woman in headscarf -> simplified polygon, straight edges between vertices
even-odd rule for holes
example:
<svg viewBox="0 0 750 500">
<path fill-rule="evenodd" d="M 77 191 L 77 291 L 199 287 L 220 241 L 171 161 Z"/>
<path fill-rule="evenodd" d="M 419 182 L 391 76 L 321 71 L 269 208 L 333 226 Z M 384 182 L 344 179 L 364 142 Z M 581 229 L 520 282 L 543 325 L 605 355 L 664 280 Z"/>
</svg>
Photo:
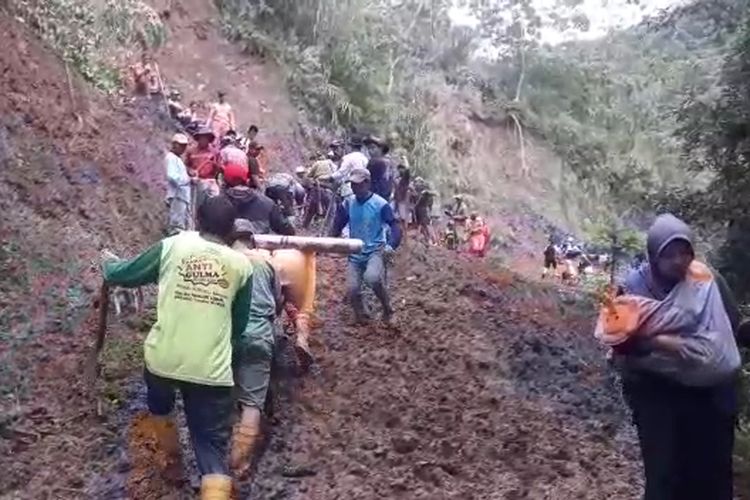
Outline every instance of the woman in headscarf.
<svg viewBox="0 0 750 500">
<path fill-rule="evenodd" d="M 739 318 L 736 304 L 723 278 L 711 270 L 709 278 L 715 281 L 714 302 L 707 302 L 699 319 L 702 328 L 693 332 L 660 332 L 650 337 L 635 337 L 614 348 L 614 359 L 621 369 L 624 395 L 631 409 L 639 438 L 645 473 L 645 500 L 733 500 L 732 456 L 737 409 L 736 388 L 739 354 L 733 337 Z M 664 302 L 678 286 L 683 286 L 695 257 L 690 229 L 684 222 L 671 215 L 658 216 L 648 233 L 648 262 L 630 272 L 623 286 L 626 294 Z M 693 375 L 705 358 L 705 364 L 717 360 L 725 365 L 725 376 L 700 379 Z M 665 355 L 677 369 L 665 374 Z"/>
</svg>

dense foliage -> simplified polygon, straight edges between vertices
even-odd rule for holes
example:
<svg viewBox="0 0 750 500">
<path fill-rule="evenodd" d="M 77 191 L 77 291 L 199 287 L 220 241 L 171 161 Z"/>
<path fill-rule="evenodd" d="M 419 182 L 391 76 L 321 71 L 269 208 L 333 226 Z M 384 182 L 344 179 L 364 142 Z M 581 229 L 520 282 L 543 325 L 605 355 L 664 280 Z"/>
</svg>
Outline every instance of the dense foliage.
<svg viewBox="0 0 750 500">
<path fill-rule="evenodd" d="M 565 174 L 560 190 L 584 209 L 580 213 L 593 218 L 596 225 L 627 209 L 631 223 L 668 198 L 674 208 L 674 193 L 691 191 L 710 183 L 710 175 L 687 176 L 681 155 L 682 138 L 675 133 L 686 95 L 706 96 L 715 91 L 723 54 L 733 39 L 747 1 L 698 2 L 666 12 L 631 29 L 615 31 L 602 39 L 545 46 L 540 35 L 542 28 L 586 31 L 589 22 L 575 1 L 557 2 L 555 10 L 539 11 L 528 0 L 500 0 L 466 3 L 481 21 L 475 28 L 453 26 L 448 12 L 453 2 L 414 0 L 387 2 L 382 0 L 277 2 L 258 0 L 220 0 L 225 28 L 230 37 L 252 52 L 277 59 L 286 70 L 291 93 L 313 121 L 334 128 L 373 128 L 399 132 L 421 173 L 432 176 L 439 185 L 449 183 L 456 167 L 451 165 L 428 120 L 435 107 L 434 92 L 448 84 L 456 95 L 481 92 L 486 114 L 494 117 L 493 122 L 513 130 L 520 153 L 520 175 L 530 175 L 524 150 L 529 134 L 545 140 L 562 160 Z M 475 57 L 477 48 L 491 45 L 495 52 L 493 60 Z"/>
<path fill-rule="evenodd" d="M 692 220 L 707 227 L 727 229 L 725 242 L 719 253 L 719 263 L 734 289 L 745 299 L 750 293 L 750 182 L 750 70 L 750 22 L 745 19 L 745 24 L 730 53 L 726 56 L 718 88 L 709 94 L 692 92 L 687 96 L 679 114 L 680 127 L 679 132 L 684 141 L 684 150 L 686 162 L 692 172 L 710 175 L 711 182 L 704 190 L 683 190 L 672 197 L 672 203 L 681 205 Z"/>
<path fill-rule="evenodd" d="M 681 156 L 681 138 L 675 135 L 678 113 L 688 92 L 703 95 L 713 93 L 721 64 L 721 56 L 733 39 L 745 2 L 725 0 L 721 2 L 700 2 L 667 12 L 628 30 L 614 32 L 604 38 L 589 42 L 571 42 L 550 48 L 541 47 L 527 55 L 527 64 L 525 97 L 519 105 L 524 123 L 550 143 L 562 159 L 566 168 L 575 174 L 576 192 L 586 192 L 591 202 L 591 207 L 612 206 L 618 211 L 635 206 L 646 211 L 653 209 L 653 199 L 666 192 L 683 188 L 687 179 Z M 487 100 L 505 102 L 516 92 L 517 68 L 501 61 L 495 64 L 485 64 L 480 68 Z M 703 178 L 690 178 L 690 184 L 706 182 Z"/>
<path fill-rule="evenodd" d="M 107 0 L 101 3 L 90 0 L 19 0 L 10 3 L 10 12 L 32 29 L 84 78 L 104 91 L 114 91 L 120 84 L 120 74 L 116 58 L 118 54 L 137 48 L 157 47 L 163 43 L 165 35 L 164 27 L 157 13 L 150 7 L 138 0 Z"/>
<path fill-rule="evenodd" d="M 372 0 L 320 0 L 268 2 L 263 0 L 220 0 L 218 4 L 223 15 L 225 31 L 232 40 L 242 44 L 248 52 L 275 59 L 285 71 L 292 96 L 310 121 L 334 130 L 371 129 L 399 133 L 401 146 L 408 150 L 418 168 L 428 165 L 434 167 L 443 161 L 436 151 L 432 130 L 426 126 L 431 82 L 443 80 L 446 74 L 460 73 L 472 50 L 474 41 L 469 30 L 452 26 L 447 13 L 451 1 L 410 0 L 398 2 Z"/>
</svg>

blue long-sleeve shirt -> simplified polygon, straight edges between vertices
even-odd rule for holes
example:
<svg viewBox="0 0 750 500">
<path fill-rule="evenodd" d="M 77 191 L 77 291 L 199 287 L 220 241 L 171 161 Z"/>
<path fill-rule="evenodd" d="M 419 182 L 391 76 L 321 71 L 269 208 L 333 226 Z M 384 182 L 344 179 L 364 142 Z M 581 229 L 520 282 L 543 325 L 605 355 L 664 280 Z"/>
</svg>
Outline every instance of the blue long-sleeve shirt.
<svg viewBox="0 0 750 500">
<path fill-rule="evenodd" d="M 353 196 L 347 198 L 337 211 L 332 230 L 332 236 L 336 237 L 340 235 L 346 225 L 349 224 L 351 238 L 361 239 L 364 243 L 363 249 L 360 253 L 351 255 L 349 259 L 354 262 L 366 262 L 372 254 L 384 248 L 386 244 L 395 249 L 400 244 L 401 238 L 400 228 L 389 204 L 381 197 L 371 192 L 362 202 Z"/>
</svg>

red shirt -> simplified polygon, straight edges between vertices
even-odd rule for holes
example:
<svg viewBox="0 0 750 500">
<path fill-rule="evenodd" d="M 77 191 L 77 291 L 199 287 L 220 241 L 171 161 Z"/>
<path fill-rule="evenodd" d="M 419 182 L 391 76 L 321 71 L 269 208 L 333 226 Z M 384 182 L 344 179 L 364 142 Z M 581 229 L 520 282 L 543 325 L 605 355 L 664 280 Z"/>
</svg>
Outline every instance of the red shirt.
<svg viewBox="0 0 750 500">
<path fill-rule="evenodd" d="M 205 149 L 199 149 L 197 145 L 190 148 L 186 155 L 187 160 L 186 165 L 191 174 L 195 174 L 202 179 L 211 179 L 215 178 L 219 171 L 216 151 L 210 146 Z"/>
</svg>

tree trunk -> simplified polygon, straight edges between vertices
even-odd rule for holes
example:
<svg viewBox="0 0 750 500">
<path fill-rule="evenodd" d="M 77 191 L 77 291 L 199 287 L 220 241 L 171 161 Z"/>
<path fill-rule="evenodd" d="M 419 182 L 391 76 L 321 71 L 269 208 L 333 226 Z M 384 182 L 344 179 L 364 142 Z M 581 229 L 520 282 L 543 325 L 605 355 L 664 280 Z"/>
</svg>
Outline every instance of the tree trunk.
<svg viewBox="0 0 750 500">
<path fill-rule="evenodd" d="M 315 8 L 315 21 L 313 29 L 313 41 L 316 45 L 318 41 L 318 35 L 322 12 L 321 1 L 317 1 Z"/>
<path fill-rule="evenodd" d="M 520 154 L 521 168 L 520 172 L 522 177 L 530 177 L 530 170 L 527 164 L 526 160 L 525 143 L 523 129 L 522 125 L 516 113 L 512 111 L 510 115 L 514 122 L 516 130 L 519 143 Z"/>
<path fill-rule="evenodd" d="M 522 125 L 516 111 L 511 112 L 511 117 L 514 121 L 519 143 L 521 166 L 521 173 L 522 177 L 530 177 L 530 170 L 526 161 L 525 143 Z M 525 80 L 526 64 L 525 50 L 522 45 L 519 49 L 520 69 L 515 96 L 513 102 L 516 103 L 520 102 L 523 85 Z"/>
<path fill-rule="evenodd" d="M 516 93 L 514 98 L 514 102 L 520 102 L 521 94 L 525 78 L 526 64 L 525 51 L 522 46 L 519 50 L 520 66 L 520 71 L 516 89 Z"/>
<path fill-rule="evenodd" d="M 391 94 L 395 79 L 395 73 L 396 67 L 400 61 L 401 56 L 395 57 L 394 59 L 394 54 L 396 49 L 394 48 L 391 52 L 390 56 L 391 62 L 390 60 L 390 65 L 389 78 L 387 88 L 387 95 Z"/>
</svg>

